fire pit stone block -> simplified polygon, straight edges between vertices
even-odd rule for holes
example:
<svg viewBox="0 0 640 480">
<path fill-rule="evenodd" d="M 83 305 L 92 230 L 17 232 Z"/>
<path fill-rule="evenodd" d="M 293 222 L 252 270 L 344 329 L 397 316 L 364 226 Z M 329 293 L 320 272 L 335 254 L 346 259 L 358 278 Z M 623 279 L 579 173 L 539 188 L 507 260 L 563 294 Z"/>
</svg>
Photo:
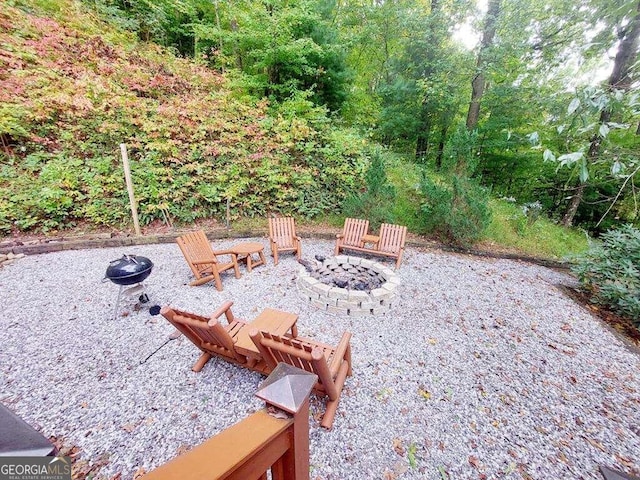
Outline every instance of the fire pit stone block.
<svg viewBox="0 0 640 480">
<path fill-rule="evenodd" d="M 311 272 L 305 268 L 301 268 L 296 283 L 301 296 L 307 299 L 311 304 L 320 309 L 336 314 L 355 316 L 386 314 L 391 308 L 391 302 L 400 283 L 399 278 L 393 270 L 375 261 L 344 255 L 340 255 L 325 260 L 317 266 L 316 272 Z M 347 282 L 344 278 L 353 280 Z M 346 289 L 341 287 L 347 285 Z"/>
</svg>

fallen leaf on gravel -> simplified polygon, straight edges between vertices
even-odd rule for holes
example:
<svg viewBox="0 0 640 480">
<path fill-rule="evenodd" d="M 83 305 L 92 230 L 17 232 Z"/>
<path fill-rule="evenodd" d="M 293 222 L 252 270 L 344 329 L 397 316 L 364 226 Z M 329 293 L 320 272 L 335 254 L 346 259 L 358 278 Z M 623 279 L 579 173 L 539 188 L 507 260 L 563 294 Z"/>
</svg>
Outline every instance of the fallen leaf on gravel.
<svg viewBox="0 0 640 480">
<path fill-rule="evenodd" d="M 401 456 L 404 456 L 405 452 L 405 449 L 402 444 L 402 440 L 398 438 L 394 438 L 393 441 L 393 448 L 396 453 Z"/>
<path fill-rule="evenodd" d="M 134 472 L 133 479 L 133 480 L 137 480 L 141 478 L 147 473 L 145 469 L 141 467 L 140 467 Z"/>
<path fill-rule="evenodd" d="M 478 458 L 474 456 L 469 456 L 468 460 L 469 464 L 473 466 L 474 468 L 479 469 L 480 467 L 480 462 Z"/>
<path fill-rule="evenodd" d="M 547 430 L 540 426 L 536 426 L 535 429 L 540 433 L 546 435 L 550 434 L 549 433 Z"/>
<path fill-rule="evenodd" d="M 570 332 L 572 329 L 571 325 L 567 323 L 566 323 L 562 325 L 561 330 L 565 331 L 566 332 Z"/>
<path fill-rule="evenodd" d="M 615 454 L 616 459 L 622 464 L 626 467 L 630 469 L 634 469 L 635 465 L 634 461 L 630 459 L 619 454 Z"/>
<path fill-rule="evenodd" d="M 130 423 L 123 426 L 122 429 L 128 432 L 129 433 L 130 433 L 137 427 L 133 424 Z"/>
<path fill-rule="evenodd" d="M 117 473 L 117 474 L 111 477 L 110 476 L 110 480 L 121 480 L 121 473 Z"/>
<path fill-rule="evenodd" d="M 437 339 L 433 338 L 429 338 L 428 341 L 428 343 L 432 345 L 436 345 L 437 343 Z"/>
<path fill-rule="evenodd" d="M 532 476 L 526 471 L 526 465 L 522 464 L 519 464 L 518 466 L 518 470 L 523 478 L 523 480 L 534 480 Z"/>
<path fill-rule="evenodd" d="M 606 452 L 606 451 L 603 445 L 599 442 L 595 440 L 588 437 L 583 436 L 584 439 L 593 446 L 599 449 L 604 452 Z"/>
<path fill-rule="evenodd" d="M 448 473 L 444 467 L 442 466 L 438 466 L 438 472 L 440 473 L 441 479 L 442 480 L 449 480 L 450 478 Z"/>
<path fill-rule="evenodd" d="M 419 395 L 421 395 L 424 399 L 428 400 L 431 399 L 431 393 L 428 391 L 421 388 L 419 388 L 418 391 Z"/>
</svg>

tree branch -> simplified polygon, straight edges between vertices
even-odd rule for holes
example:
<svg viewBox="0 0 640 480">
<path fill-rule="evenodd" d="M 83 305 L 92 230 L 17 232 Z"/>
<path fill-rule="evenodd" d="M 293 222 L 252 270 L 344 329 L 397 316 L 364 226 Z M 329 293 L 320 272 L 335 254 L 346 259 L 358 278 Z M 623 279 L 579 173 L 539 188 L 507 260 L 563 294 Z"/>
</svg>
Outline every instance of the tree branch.
<svg viewBox="0 0 640 480">
<path fill-rule="evenodd" d="M 640 164 L 634 171 L 634 172 L 629 175 L 623 183 L 610 206 L 595 226 L 598 227 L 611 210 L 620 196 L 626 185 L 640 170 Z"/>
</svg>

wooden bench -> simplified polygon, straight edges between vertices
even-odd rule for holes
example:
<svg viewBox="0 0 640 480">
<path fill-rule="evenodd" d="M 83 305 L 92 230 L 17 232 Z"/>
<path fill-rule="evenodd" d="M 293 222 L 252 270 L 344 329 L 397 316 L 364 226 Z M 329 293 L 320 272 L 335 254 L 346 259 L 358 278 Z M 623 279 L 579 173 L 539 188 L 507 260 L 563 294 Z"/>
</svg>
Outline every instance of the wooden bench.
<svg viewBox="0 0 640 480">
<path fill-rule="evenodd" d="M 367 220 L 346 218 L 342 233 L 337 235 L 337 240 L 335 250 L 335 255 L 339 255 L 344 250 L 357 251 L 370 254 L 390 257 L 396 259 L 396 270 L 401 262 L 404 251 L 407 230 L 406 226 L 382 223 L 380 230 L 379 235 L 373 235 L 368 233 L 369 223 Z"/>
</svg>

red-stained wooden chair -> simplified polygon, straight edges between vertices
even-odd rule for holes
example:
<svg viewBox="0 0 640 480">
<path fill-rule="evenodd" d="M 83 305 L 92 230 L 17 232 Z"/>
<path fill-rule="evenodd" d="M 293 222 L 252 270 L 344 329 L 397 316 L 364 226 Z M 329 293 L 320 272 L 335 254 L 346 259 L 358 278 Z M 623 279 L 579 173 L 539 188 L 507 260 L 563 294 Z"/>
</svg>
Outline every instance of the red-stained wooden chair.
<svg viewBox="0 0 640 480">
<path fill-rule="evenodd" d="M 299 260 L 301 255 L 301 238 L 296 234 L 295 223 L 293 217 L 283 217 L 279 218 L 268 218 L 269 230 L 269 237 L 274 264 L 278 265 L 278 256 L 280 252 L 285 252 L 290 251 L 295 253 L 297 259 Z"/>
<path fill-rule="evenodd" d="M 201 285 L 210 281 L 214 281 L 217 290 L 223 291 L 220 273 L 233 268 L 235 273 L 235 278 L 240 278 L 240 273 L 237 261 L 237 256 L 232 250 L 222 250 L 214 251 L 205 234 L 204 231 L 196 231 L 181 236 L 177 238 L 177 242 L 196 279 L 189 283 L 193 286 Z M 217 256 L 230 256 L 230 260 L 226 262 L 220 262 Z"/>
<path fill-rule="evenodd" d="M 261 366 L 247 359 L 247 357 L 237 352 L 235 348 L 236 339 L 241 333 L 243 329 L 248 328 L 248 324 L 240 319 L 235 318 L 231 310 L 233 302 L 227 301 L 209 317 L 199 315 L 165 306 L 161 310 L 161 314 L 180 332 L 203 352 L 192 368 L 193 372 L 199 372 L 212 357 L 216 356 L 233 363 L 259 371 L 266 371 Z M 218 320 L 223 314 L 226 318 L 228 324 L 222 325 Z"/>
<path fill-rule="evenodd" d="M 339 255 L 342 250 L 347 249 L 362 249 L 364 246 L 363 236 L 366 236 L 369 226 L 369 221 L 367 220 L 350 218 L 346 218 L 345 221 L 342 233 L 337 235 L 337 238 L 335 250 L 335 255 Z"/>
<path fill-rule="evenodd" d="M 352 375 L 350 339 L 352 334 L 345 332 L 337 346 L 333 347 L 304 338 L 298 337 L 280 336 L 255 329 L 250 329 L 249 334 L 260 353 L 269 370 L 273 370 L 280 361 L 313 373 L 319 377 L 314 389 L 316 394 L 328 397 L 326 408 L 321 425 L 328 429 L 332 427 L 343 387 L 347 376 Z"/>
<path fill-rule="evenodd" d="M 401 262 L 404 251 L 407 231 L 406 226 L 383 223 L 380 228 L 379 239 L 377 246 L 377 253 L 379 254 L 396 258 L 396 269 L 399 267 Z"/>
</svg>

